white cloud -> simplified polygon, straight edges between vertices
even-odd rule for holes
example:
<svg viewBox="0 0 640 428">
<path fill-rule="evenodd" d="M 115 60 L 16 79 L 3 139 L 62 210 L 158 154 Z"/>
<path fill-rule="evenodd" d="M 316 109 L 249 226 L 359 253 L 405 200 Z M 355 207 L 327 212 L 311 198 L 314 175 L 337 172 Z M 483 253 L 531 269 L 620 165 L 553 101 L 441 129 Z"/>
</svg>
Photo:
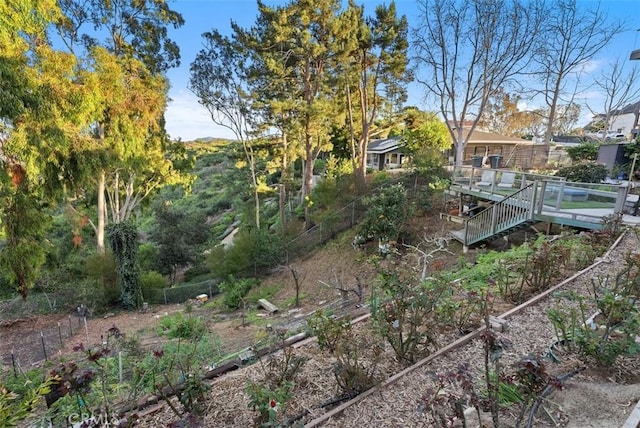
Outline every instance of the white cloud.
<svg viewBox="0 0 640 428">
<path fill-rule="evenodd" d="M 165 116 L 166 120 L 166 128 L 168 133 L 173 140 L 179 137 L 184 141 L 190 141 L 200 138 L 209 137 L 235 139 L 235 137 L 231 131 L 213 123 L 207 110 L 198 103 L 197 98 L 192 92 L 185 90 L 181 90 L 176 93 L 169 92 L 171 100 L 168 105 Z"/>
</svg>

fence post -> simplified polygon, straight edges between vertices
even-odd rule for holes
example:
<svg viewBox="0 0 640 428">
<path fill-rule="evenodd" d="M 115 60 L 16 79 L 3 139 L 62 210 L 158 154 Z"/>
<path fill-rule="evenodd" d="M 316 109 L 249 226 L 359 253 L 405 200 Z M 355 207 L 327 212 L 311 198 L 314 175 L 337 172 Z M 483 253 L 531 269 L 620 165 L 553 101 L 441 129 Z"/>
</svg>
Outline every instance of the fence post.
<svg viewBox="0 0 640 428">
<path fill-rule="evenodd" d="M 351 222 L 350 226 L 353 227 L 355 223 L 355 201 L 354 201 L 350 204 L 352 205 L 352 209 Z"/>
<path fill-rule="evenodd" d="M 167 302 L 166 287 L 164 290 L 163 288 L 163 293 L 164 303 L 166 306 Z"/>
</svg>

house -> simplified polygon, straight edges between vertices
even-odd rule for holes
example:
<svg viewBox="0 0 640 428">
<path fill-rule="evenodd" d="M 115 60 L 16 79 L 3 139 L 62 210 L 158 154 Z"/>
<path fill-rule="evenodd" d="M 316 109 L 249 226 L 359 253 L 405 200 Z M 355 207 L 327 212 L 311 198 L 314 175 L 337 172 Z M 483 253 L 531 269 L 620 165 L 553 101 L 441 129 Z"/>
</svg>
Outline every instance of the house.
<svg viewBox="0 0 640 428">
<path fill-rule="evenodd" d="M 473 164 L 480 159 L 482 164 L 488 166 L 491 156 L 500 157 L 499 167 L 508 168 L 520 168 L 524 169 L 542 167 L 546 165 L 548 158 L 550 146 L 547 144 L 539 144 L 529 140 L 525 140 L 517 137 L 510 137 L 490 132 L 482 131 L 475 129 L 471 134 L 469 139 L 465 147 L 463 158 L 463 164 Z M 449 153 L 450 159 L 452 162 L 455 151 L 453 146 Z"/>
<path fill-rule="evenodd" d="M 609 130 L 604 134 L 598 134 L 600 138 L 604 137 L 612 139 L 619 138 L 628 138 L 635 139 L 640 132 L 639 124 L 640 112 L 640 101 L 626 105 L 622 109 L 611 112 Z M 605 115 L 595 115 L 593 120 L 596 121 L 605 119 Z"/>
<path fill-rule="evenodd" d="M 394 137 L 383 139 L 371 140 L 368 145 L 366 162 L 367 168 L 372 168 L 378 170 L 398 168 L 409 159 L 402 151 L 402 145 L 400 137 Z"/>
<path fill-rule="evenodd" d="M 491 158 L 499 158 L 497 167 L 530 169 L 545 166 L 548 160 L 550 146 L 546 144 L 539 144 L 515 137 L 509 137 L 489 132 L 474 130 L 464 150 L 463 164 L 471 165 L 479 159 L 482 165 L 490 166 Z M 403 154 L 401 137 L 394 137 L 385 139 L 372 140 L 369 144 L 367 151 L 367 167 L 379 170 L 398 168 L 410 159 L 407 154 Z M 453 147 L 444 154 L 449 157 L 450 163 L 453 163 L 455 151 Z"/>
</svg>

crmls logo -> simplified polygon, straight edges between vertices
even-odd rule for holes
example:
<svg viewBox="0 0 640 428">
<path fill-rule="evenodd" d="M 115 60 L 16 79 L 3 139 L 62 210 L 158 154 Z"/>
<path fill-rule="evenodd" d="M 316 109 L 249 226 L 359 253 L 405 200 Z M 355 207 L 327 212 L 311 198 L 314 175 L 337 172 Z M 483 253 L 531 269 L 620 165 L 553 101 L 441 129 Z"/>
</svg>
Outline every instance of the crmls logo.
<svg viewBox="0 0 640 428">
<path fill-rule="evenodd" d="M 118 426 L 119 421 L 114 415 L 109 419 L 107 415 L 103 414 L 96 415 L 92 416 L 88 414 L 81 414 L 73 413 L 68 415 L 67 419 L 68 425 L 74 428 L 110 428 Z"/>
</svg>

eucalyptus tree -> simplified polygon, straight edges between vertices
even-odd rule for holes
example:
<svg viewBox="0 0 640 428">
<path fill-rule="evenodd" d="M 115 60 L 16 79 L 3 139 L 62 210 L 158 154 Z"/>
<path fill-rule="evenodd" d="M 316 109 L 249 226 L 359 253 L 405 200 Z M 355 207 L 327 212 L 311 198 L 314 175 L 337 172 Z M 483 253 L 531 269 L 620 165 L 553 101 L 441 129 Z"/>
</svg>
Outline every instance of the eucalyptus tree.
<svg viewBox="0 0 640 428">
<path fill-rule="evenodd" d="M 190 88 L 199 99 L 199 103 L 207 109 L 213 122 L 228 129 L 234 134 L 242 149 L 246 163 L 250 171 L 251 185 L 254 202 L 254 220 L 256 228 L 260 229 L 260 212 L 259 175 L 254 147 L 255 130 L 259 125 L 259 118 L 252 105 L 254 97 L 249 86 L 248 72 L 252 55 L 245 45 L 238 40 L 241 29 L 236 27 L 236 39 L 224 36 L 216 30 L 203 34 L 204 47 L 197 55 L 191 66 Z"/>
<path fill-rule="evenodd" d="M 177 44 L 167 37 L 167 26 L 180 27 L 184 22 L 181 15 L 171 10 L 165 0 L 59 0 L 63 15 L 56 25 L 60 39 L 71 53 L 82 59 L 79 66 L 98 71 L 98 89 L 103 92 L 95 97 L 101 101 L 95 103 L 95 119 L 89 125 L 94 137 L 93 144 L 86 148 L 96 160 L 92 163 L 97 191 L 97 223 L 91 222 L 96 234 L 98 252 L 104 251 L 104 231 L 110 215 L 111 221 L 117 223 L 128 219 L 133 209 L 147 196 L 161 184 L 180 178 L 164 154 L 168 141 L 164 129 L 164 109 L 166 105 L 168 86 L 163 73 L 171 67 L 179 65 L 179 50 Z"/>
<path fill-rule="evenodd" d="M 572 113 L 572 108 L 558 109 L 560 105 L 573 105 L 580 74 L 592 59 L 608 45 L 612 38 L 623 30 L 623 23 L 610 19 L 598 2 L 593 8 L 586 8 L 584 4 L 579 4 L 574 0 L 559 0 L 550 3 L 551 7 L 546 14 L 545 25 L 537 44 L 535 59 L 537 66 L 537 72 L 543 83 L 541 91 L 542 98 L 547 108 L 546 120 L 545 141 L 550 141 L 555 128 L 554 123 L 563 112 Z"/>
<path fill-rule="evenodd" d="M 110 238 L 118 265 L 122 293 L 121 300 L 125 308 L 134 308 L 142 304 L 137 275 L 131 268 L 135 263 L 135 249 L 127 246 L 136 245 L 135 228 L 129 224 L 131 214 L 143 199 L 162 185 L 183 179 L 165 155 L 168 141 L 164 128 L 164 112 L 167 100 L 168 82 L 163 73 L 171 67 L 179 64 L 179 50 L 175 42 L 168 38 L 166 26 L 180 27 L 184 22 L 181 15 L 171 10 L 165 0 L 59 0 L 63 15 L 57 22 L 58 35 L 69 51 L 81 59 L 78 65 L 86 71 L 91 71 L 96 90 L 93 119 L 87 126 L 93 137 L 91 144 L 79 149 L 90 153 L 98 160 L 91 165 L 97 192 L 97 221 L 91 223 L 95 230 L 98 252 L 104 252 L 104 235 L 107 222 L 111 219 Z"/>
<path fill-rule="evenodd" d="M 500 87 L 505 87 L 527 71 L 535 41 L 539 35 L 543 12 L 541 0 L 496 0 L 486 1 L 464 0 L 420 0 L 419 24 L 413 32 L 416 65 L 419 73 L 418 82 L 422 84 L 427 95 L 433 97 L 448 126 L 454 143 L 456 164 L 462 165 L 464 150 L 472 132 L 480 120 L 490 98 Z"/>
<path fill-rule="evenodd" d="M 76 146 L 82 146 L 86 140 L 81 124 L 87 122 L 91 109 L 84 99 L 91 95 L 86 85 L 79 83 L 73 55 L 53 49 L 47 35 L 48 26 L 61 16 L 54 0 L 9 0 L 0 4 L 0 74 L 2 78 L 0 83 L 0 195 L 3 201 L 0 211 L 0 219 L 4 241 L 0 254 L 0 271 L 25 298 L 39 276 L 39 271 L 45 260 L 47 245 L 44 235 L 49 222 L 51 209 L 60 195 L 63 187 L 78 172 L 71 154 Z"/>
<path fill-rule="evenodd" d="M 375 17 L 364 19 L 364 7 L 355 5 L 354 1 L 350 0 L 348 8 L 343 15 L 342 23 L 342 33 L 346 35 L 340 54 L 344 59 L 340 63 L 340 73 L 344 83 L 347 122 L 351 139 L 352 157 L 356 176 L 363 182 L 366 175 L 366 156 L 369 139 L 389 129 L 380 125 L 381 111 L 386 103 L 388 110 L 398 112 L 406 98 L 406 85 L 412 79 L 408 66 L 408 23 L 405 16 L 398 17 L 393 0 L 388 6 L 382 5 L 376 7 Z"/>
</svg>

